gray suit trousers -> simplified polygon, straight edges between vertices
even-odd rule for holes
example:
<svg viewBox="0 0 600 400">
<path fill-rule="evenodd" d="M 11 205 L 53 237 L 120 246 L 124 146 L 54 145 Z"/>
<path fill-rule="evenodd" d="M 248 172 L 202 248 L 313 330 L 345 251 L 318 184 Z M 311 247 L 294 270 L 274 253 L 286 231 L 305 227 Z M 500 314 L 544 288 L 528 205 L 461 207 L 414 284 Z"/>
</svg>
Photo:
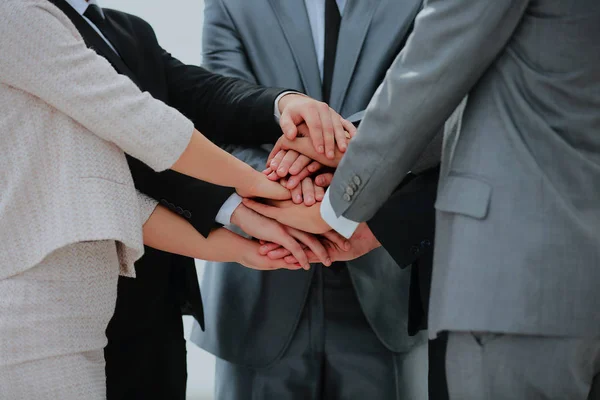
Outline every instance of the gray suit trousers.
<svg viewBox="0 0 600 400">
<path fill-rule="evenodd" d="M 217 358 L 215 400 L 361 400 L 366 399 L 389 400 L 427 400 L 427 359 L 426 355 L 427 347 L 425 343 L 405 353 L 394 353 L 387 349 L 377 337 L 365 318 L 351 283 L 349 272 L 346 268 L 337 271 L 321 268 L 315 272 L 311 291 L 294 337 L 284 353 L 277 361 L 265 368 L 251 368 Z"/>
<path fill-rule="evenodd" d="M 454 400 L 600 400 L 600 339 L 575 338 L 520 335 L 509 335 L 485 333 L 449 332 L 446 360 L 446 370 L 449 398 Z"/>
</svg>

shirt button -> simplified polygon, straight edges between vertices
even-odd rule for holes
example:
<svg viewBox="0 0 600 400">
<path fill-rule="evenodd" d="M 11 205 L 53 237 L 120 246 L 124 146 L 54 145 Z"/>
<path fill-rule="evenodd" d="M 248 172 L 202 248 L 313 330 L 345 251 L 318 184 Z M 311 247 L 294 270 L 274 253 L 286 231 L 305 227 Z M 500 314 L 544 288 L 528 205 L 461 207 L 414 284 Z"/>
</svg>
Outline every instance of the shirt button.
<svg viewBox="0 0 600 400">
<path fill-rule="evenodd" d="M 190 219 L 192 216 L 191 212 L 189 210 L 185 210 L 183 214 L 184 217 L 188 219 Z"/>
<path fill-rule="evenodd" d="M 427 248 L 431 247 L 431 241 L 427 240 L 425 240 L 421 242 L 421 247 Z"/>
<path fill-rule="evenodd" d="M 354 176 L 353 178 L 353 182 L 358 186 L 362 185 L 361 184 L 361 180 L 358 176 Z"/>
<path fill-rule="evenodd" d="M 345 192 L 350 196 L 352 196 L 354 193 L 354 189 L 353 191 L 352 187 L 347 187 Z"/>
<path fill-rule="evenodd" d="M 353 182 L 351 182 L 349 186 L 355 191 L 359 190 L 358 189 L 358 186 Z"/>
<path fill-rule="evenodd" d="M 346 193 L 346 194 L 343 195 L 343 199 L 347 202 L 350 202 L 351 200 L 351 196 Z"/>
<path fill-rule="evenodd" d="M 184 214 L 183 213 L 183 209 L 180 207 L 176 207 L 176 212 L 180 215 Z"/>
<path fill-rule="evenodd" d="M 413 255 L 419 254 L 420 252 L 420 251 L 419 247 L 415 246 L 412 246 L 410 250 Z"/>
</svg>

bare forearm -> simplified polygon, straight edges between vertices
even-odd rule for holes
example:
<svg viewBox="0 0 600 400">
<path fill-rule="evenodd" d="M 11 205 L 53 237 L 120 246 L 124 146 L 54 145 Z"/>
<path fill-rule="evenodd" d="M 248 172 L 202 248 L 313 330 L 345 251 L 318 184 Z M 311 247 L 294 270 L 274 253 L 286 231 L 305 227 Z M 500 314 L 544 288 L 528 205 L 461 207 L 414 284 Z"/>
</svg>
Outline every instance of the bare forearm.
<svg viewBox="0 0 600 400">
<path fill-rule="evenodd" d="M 159 205 L 143 227 L 144 244 L 156 249 L 180 255 L 214 261 L 226 262 L 239 261 L 237 254 L 231 250 L 247 247 L 247 240 L 223 228 L 213 231 L 207 239 L 199 233 L 183 218 Z"/>
<path fill-rule="evenodd" d="M 256 179 L 256 172 L 248 165 L 237 159 L 211 142 L 199 132 L 195 130 L 189 143 L 186 149 L 171 169 L 204 181 L 224 186 L 239 188 L 244 186 L 249 180 Z"/>
</svg>

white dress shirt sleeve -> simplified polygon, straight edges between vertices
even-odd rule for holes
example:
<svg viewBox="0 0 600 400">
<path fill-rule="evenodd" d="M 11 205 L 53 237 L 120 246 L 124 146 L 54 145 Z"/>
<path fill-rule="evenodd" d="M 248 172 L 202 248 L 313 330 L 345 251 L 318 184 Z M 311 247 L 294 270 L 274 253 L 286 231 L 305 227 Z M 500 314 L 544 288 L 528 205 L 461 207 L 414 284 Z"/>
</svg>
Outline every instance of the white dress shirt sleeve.
<svg viewBox="0 0 600 400">
<path fill-rule="evenodd" d="M 280 99 L 286 95 L 291 94 L 300 94 L 300 93 L 292 91 L 286 91 L 277 96 L 274 103 L 274 116 L 277 123 L 279 123 L 279 122 L 281 115 L 279 108 L 279 103 Z"/>
<path fill-rule="evenodd" d="M 331 228 L 343 236 L 347 239 L 350 239 L 358 227 L 359 223 L 348 219 L 343 216 L 337 216 L 331 204 L 329 197 L 329 188 L 326 192 L 321 204 L 320 212 L 323 219 Z"/>
<path fill-rule="evenodd" d="M 242 202 L 242 197 L 237 194 L 238 193 L 233 193 L 223 204 L 220 209 L 215 219 L 216 222 L 224 226 L 227 226 L 231 224 L 231 217 L 234 212 L 237 208 Z"/>
</svg>

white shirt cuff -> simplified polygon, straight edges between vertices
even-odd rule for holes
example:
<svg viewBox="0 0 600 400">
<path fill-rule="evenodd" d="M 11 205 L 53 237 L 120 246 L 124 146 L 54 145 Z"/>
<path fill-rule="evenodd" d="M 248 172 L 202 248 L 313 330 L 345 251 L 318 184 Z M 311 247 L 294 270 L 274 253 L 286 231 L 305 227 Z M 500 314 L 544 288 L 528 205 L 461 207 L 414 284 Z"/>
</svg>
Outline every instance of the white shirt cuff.
<svg viewBox="0 0 600 400">
<path fill-rule="evenodd" d="M 231 217 L 234 212 L 237 208 L 242 202 L 242 197 L 238 195 L 235 191 L 223 204 L 220 209 L 215 219 L 216 222 L 222 225 L 227 226 L 231 224 Z"/>
<path fill-rule="evenodd" d="M 320 212 L 323 219 L 331 228 L 343 236 L 347 239 L 350 239 L 359 225 L 359 223 L 348 219 L 342 216 L 337 217 L 337 216 L 331 204 L 329 197 L 329 188 L 326 192 L 321 204 Z"/>
<path fill-rule="evenodd" d="M 274 116 L 277 123 L 279 123 L 279 122 L 281 115 L 279 108 L 279 103 L 280 99 L 286 95 L 291 94 L 300 94 L 300 93 L 292 91 L 286 91 L 277 96 L 274 103 Z"/>
</svg>

